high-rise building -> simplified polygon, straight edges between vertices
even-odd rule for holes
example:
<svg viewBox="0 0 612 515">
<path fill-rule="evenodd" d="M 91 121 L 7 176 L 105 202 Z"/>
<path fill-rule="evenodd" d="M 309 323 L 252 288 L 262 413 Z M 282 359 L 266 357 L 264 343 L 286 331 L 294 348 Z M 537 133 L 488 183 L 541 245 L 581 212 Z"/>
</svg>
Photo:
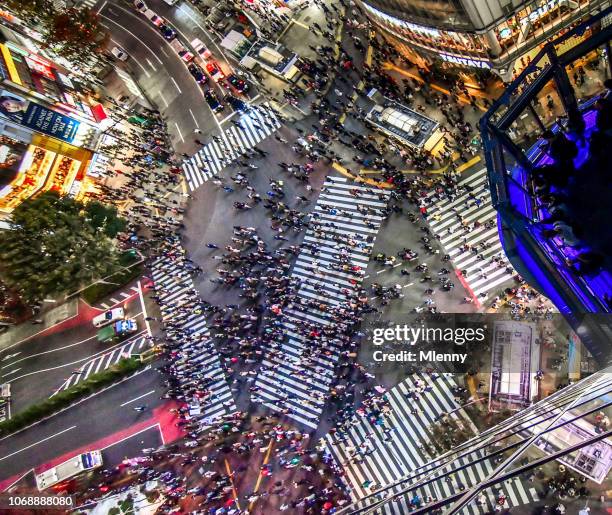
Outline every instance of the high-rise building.
<svg viewBox="0 0 612 515">
<path fill-rule="evenodd" d="M 569 27 L 586 19 L 610 5 L 610 0 L 533 0 L 529 1 L 511 0 L 359 0 L 360 5 L 382 35 L 397 48 L 399 52 L 413 62 L 424 65 L 436 62 L 461 68 L 466 70 L 485 69 L 493 71 L 507 81 L 539 50 L 540 46 L 552 37 L 556 37 Z M 573 43 L 579 42 L 589 34 L 575 37 Z"/>
</svg>

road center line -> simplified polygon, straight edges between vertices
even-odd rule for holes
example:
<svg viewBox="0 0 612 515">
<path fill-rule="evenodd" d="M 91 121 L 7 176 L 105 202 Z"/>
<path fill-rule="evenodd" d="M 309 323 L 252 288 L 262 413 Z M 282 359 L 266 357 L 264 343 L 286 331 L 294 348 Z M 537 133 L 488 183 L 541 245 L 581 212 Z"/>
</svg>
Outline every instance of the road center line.
<svg viewBox="0 0 612 515">
<path fill-rule="evenodd" d="M 175 77 L 171 77 L 170 76 L 171 80 L 177 89 L 180 95 L 181 93 L 182 95 L 182 90 L 180 88 L 178 84 L 174 78 Z"/>
<path fill-rule="evenodd" d="M 178 132 L 180 138 L 183 143 L 185 143 L 185 141 L 181 131 L 177 123 L 175 121 L 174 124 L 175 125 Z"/>
<path fill-rule="evenodd" d="M 155 390 L 152 390 L 148 392 L 130 400 L 120 404 L 120 407 L 126 406 L 126 405 L 136 401 L 153 393 L 155 393 Z"/>
<path fill-rule="evenodd" d="M 17 368 L 15 369 L 10 371 L 3 375 L 2 376 L 2 377 L 6 377 L 15 373 L 22 369 L 21 368 Z"/>
<path fill-rule="evenodd" d="M 73 429 L 78 426 L 74 425 L 70 427 L 54 434 L 30 445 L 25 447 L 5 456 L 0 458 L 0 461 L 2 461 L 17 454 L 22 452 L 51 439 Z"/>
<path fill-rule="evenodd" d="M 146 331 L 143 330 L 132 337 L 130 339 L 121 341 L 113 346 L 86 357 L 77 360 L 69 363 L 65 363 L 61 365 L 56 366 L 45 369 L 37 370 L 23 374 L 16 378 L 11 379 L 12 383 L 23 378 L 40 373 L 48 372 L 54 370 L 60 369 L 69 366 L 76 365 L 85 361 L 89 362 L 91 360 L 101 355 L 109 352 L 120 346 L 125 345 L 133 340 L 139 337 L 144 335 Z"/>
</svg>

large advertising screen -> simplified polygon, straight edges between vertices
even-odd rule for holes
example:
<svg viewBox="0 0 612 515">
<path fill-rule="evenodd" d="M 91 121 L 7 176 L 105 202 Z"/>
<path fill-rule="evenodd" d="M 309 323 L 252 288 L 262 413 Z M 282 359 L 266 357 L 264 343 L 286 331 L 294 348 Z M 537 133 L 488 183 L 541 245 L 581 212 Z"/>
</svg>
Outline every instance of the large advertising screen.
<svg viewBox="0 0 612 515">
<path fill-rule="evenodd" d="M 0 115 L 13 121 L 43 133 L 49 135 L 67 142 L 72 142 L 77 134 L 80 122 L 13 93 L 4 90 L 0 92 Z"/>
</svg>

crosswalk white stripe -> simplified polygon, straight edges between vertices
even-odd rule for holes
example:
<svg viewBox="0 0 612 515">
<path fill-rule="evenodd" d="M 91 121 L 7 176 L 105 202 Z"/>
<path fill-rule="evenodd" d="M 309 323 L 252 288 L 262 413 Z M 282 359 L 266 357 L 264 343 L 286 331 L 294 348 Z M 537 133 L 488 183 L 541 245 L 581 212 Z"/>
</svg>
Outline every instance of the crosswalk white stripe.
<svg viewBox="0 0 612 515">
<path fill-rule="evenodd" d="M 302 334 L 305 322 L 311 322 L 318 326 L 329 326 L 332 322 L 333 307 L 330 311 L 313 308 L 295 301 L 293 306 L 284 310 L 281 323 L 287 338 L 274 353 L 266 353 L 264 360 L 274 366 L 259 373 L 256 381 L 258 401 L 274 410 L 285 408 L 292 410 L 287 416 L 309 427 L 314 427 L 325 405 L 330 383 L 334 376 L 334 368 L 339 356 L 339 342 L 334 339 L 328 340 L 325 348 L 326 354 L 313 355 L 308 362 L 302 359 L 303 352 L 313 346 L 312 338 Z M 356 285 L 362 281 L 364 272 L 354 274 L 336 270 L 333 266 L 342 264 L 340 250 L 345 247 L 332 239 L 332 235 L 338 235 L 364 238 L 368 234 L 375 235 L 383 217 L 356 217 L 352 219 L 342 214 L 331 216 L 320 205 L 341 203 L 345 211 L 358 213 L 357 206 L 369 203 L 383 209 L 385 202 L 377 197 L 375 201 L 365 200 L 352 196 L 347 188 L 326 196 L 322 193 L 315 207 L 323 215 L 316 220 L 321 226 L 316 232 L 312 225 L 307 231 L 304 241 L 317 247 L 317 252 L 304 248 L 298 256 L 291 271 L 292 277 L 301 281 L 297 296 L 308 301 L 315 301 L 326 306 L 340 306 L 346 296 L 341 290 L 354 291 Z M 348 262 L 366 268 L 370 256 L 363 248 L 346 246 Z M 334 181 L 328 177 L 324 183 L 334 185 Z M 384 198 L 388 198 L 389 193 L 383 192 Z M 333 227 L 325 223 L 335 223 Z M 373 225 L 367 228 L 366 222 Z M 368 248 L 374 244 L 370 241 Z"/>
<path fill-rule="evenodd" d="M 497 223 L 497 214 L 492 205 L 487 185 L 486 167 L 460 180 L 458 185 L 471 187 L 471 191 L 459 189 L 452 199 L 445 194 L 439 199 L 434 192 L 427 197 L 434 202 L 428 205 L 425 201 L 428 211 L 428 222 L 434 235 L 438 236 L 441 243 L 456 269 L 466 271 L 465 281 L 475 295 L 486 299 L 490 293 L 512 279 L 516 272 L 508 273 L 505 268 L 511 266 L 504 255 L 499 237 Z M 472 228 L 468 233 L 463 228 L 462 221 Z M 494 261 L 497 256 L 501 257 L 503 266 Z M 482 199 L 479 206 L 475 204 L 474 198 Z M 461 248 L 467 243 L 471 248 L 467 250 Z M 480 227 L 473 227 L 476 222 L 480 223 Z M 479 255 L 485 258 L 480 260 Z M 461 221 L 457 216 L 461 215 Z"/>
<path fill-rule="evenodd" d="M 419 451 L 431 442 L 432 434 L 430 426 L 442 412 L 448 413 L 451 407 L 451 417 L 462 420 L 466 420 L 466 414 L 452 399 L 453 380 L 447 377 L 440 377 L 434 381 L 428 375 L 411 376 L 384 394 L 391 403 L 392 409 L 382 416 L 382 424 L 373 425 L 368 417 L 354 415 L 346 430 L 340 428 L 333 435 L 327 434 L 323 440 L 325 449 L 343 470 L 351 493 L 353 502 L 370 492 L 364 486 L 366 480 L 374 483 L 377 489 L 406 476 L 410 471 L 426 466 L 431 460 Z M 461 483 L 465 489 L 477 485 L 493 471 L 494 465 L 489 459 L 473 463 L 481 454 L 474 453 L 446 466 L 447 471 L 464 465 L 464 470 L 455 471 L 452 485 L 439 478 L 426 487 L 411 491 L 410 495 L 418 494 L 422 498 L 430 496 L 437 498 L 455 493 L 456 484 Z M 524 505 L 537 500 L 537 492 L 527 487 L 518 477 L 503 484 L 509 507 Z M 414 388 L 417 379 L 432 387 L 431 391 L 421 392 L 417 401 L 406 400 L 405 393 Z M 380 513 L 409 513 L 409 509 L 404 505 L 396 512 L 397 503 L 391 503 L 383 507 Z M 426 409 L 416 417 L 410 411 L 415 404 Z M 474 506 L 470 513 L 484 513 L 481 508 Z M 355 462 L 349 455 L 349 449 L 361 462 Z M 394 428 L 385 439 L 384 428 Z M 401 489 L 401 485 L 387 492 L 391 494 Z M 368 440 L 372 442 L 361 450 L 360 446 Z M 490 508 L 494 503 L 494 499 L 490 499 Z"/>
<path fill-rule="evenodd" d="M 282 125 L 277 117 L 272 114 L 266 103 L 260 108 L 252 108 L 250 112 L 243 114 L 238 120 L 245 129 L 240 129 L 232 125 L 221 132 L 219 137 L 224 144 L 219 143 L 213 139 L 205 145 L 191 158 L 181 166 L 185 172 L 190 190 L 196 189 L 226 166 L 237 159 L 247 150 L 255 146 L 278 129 Z M 271 119 L 266 118 L 266 114 L 271 114 Z M 260 125 L 259 129 L 254 125 Z"/>
<path fill-rule="evenodd" d="M 184 354 L 184 358 L 175 362 L 178 371 L 197 364 L 198 368 L 204 376 L 215 380 L 206 387 L 213 393 L 203 403 L 203 411 L 206 417 L 212 419 L 236 410 L 232 394 L 219 358 L 210 339 L 194 344 L 181 337 L 182 342 L 180 349 Z M 199 303 L 199 298 L 194 291 L 193 280 L 188 272 L 178 268 L 178 263 L 169 258 L 160 258 L 152 265 L 153 277 L 157 290 L 161 288 L 167 292 L 158 294 L 165 304 L 169 303 L 173 306 L 187 305 Z M 178 327 L 167 329 L 170 334 L 181 334 L 180 331 L 206 338 L 209 333 L 204 314 L 190 313 L 185 316 L 162 306 L 162 317 L 165 323 L 175 322 Z M 194 381 L 188 374 L 178 378 L 183 385 Z"/>
</svg>

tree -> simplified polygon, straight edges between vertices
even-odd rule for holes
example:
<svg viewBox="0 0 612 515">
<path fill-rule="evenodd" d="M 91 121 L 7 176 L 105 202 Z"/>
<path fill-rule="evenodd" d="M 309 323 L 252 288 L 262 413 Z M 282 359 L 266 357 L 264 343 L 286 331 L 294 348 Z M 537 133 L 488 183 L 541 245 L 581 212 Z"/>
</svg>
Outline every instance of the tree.
<svg viewBox="0 0 612 515">
<path fill-rule="evenodd" d="M 76 8 L 75 7 L 56 12 L 46 20 L 44 34 L 45 43 L 60 55 L 70 60 L 83 61 L 98 53 L 103 49 L 106 38 L 106 34 L 100 27 L 98 14 L 87 8 Z"/>
<path fill-rule="evenodd" d="M 93 201 L 85 204 L 85 213 L 89 223 L 95 228 L 102 230 L 107 237 L 111 238 L 115 238 L 117 234 L 124 231 L 127 225 L 127 221 L 124 219 L 119 217 L 117 211 L 116 207 L 105 205 L 97 201 Z"/>
<path fill-rule="evenodd" d="M 0 272 L 7 284 L 17 289 L 22 297 L 28 302 L 37 301 L 50 296 L 57 296 L 78 290 L 83 285 L 110 274 L 118 268 L 118 253 L 111 238 L 105 234 L 114 232 L 104 223 L 94 222 L 83 204 L 67 196 L 61 197 L 55 192 L 46 192 L 37 197 L 26 200 L 13 211 L 10 222 L 10 229 L 0 234 Z"/>
</svg>

